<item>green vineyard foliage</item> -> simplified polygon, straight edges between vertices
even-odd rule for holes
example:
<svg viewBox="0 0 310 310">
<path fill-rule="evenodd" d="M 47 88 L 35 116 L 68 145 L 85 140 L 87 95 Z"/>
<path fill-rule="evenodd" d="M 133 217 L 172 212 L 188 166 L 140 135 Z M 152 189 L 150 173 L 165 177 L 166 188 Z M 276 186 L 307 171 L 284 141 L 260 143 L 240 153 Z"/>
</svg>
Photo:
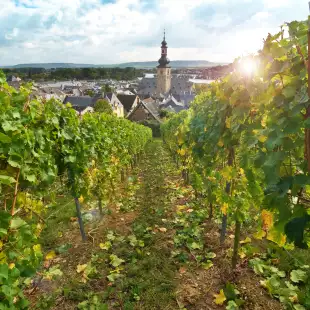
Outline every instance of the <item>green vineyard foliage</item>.
<svg viewBox="0 0 310 310">
<path fill-rule="evenodd" d="M 29 304 L 23 293 L 23 289 L 29 285 L 31 277 L 35 275 L 43 257 L 39 239 L 44 223 L 40 218 L 45 209 L 43 197 L 48 194 L 49 189 L 60 177 L 69 174 L 68 188 L 74 197 L 93 195 L 101 200 L 110 189 L 111 184 L 119 177 L 122 169 L 126 169 L 143 150 L 145 145 L 152 137 L 151 129 L 114 116 L 97 113 L 91 113 L 80 117 L 71 107 L 55 100 L 46 101 L 35 99 L 31 93 L 31 85 L 22 86 L 19 91 L 7 85 L 5 75 L 0 72 L 0 235 L 0 309 L 27 309 Z M 33 217 L 35 213 L 39 218 Z"/>
<path fill-rule="evenodd" d="M 211 84 L 208 90 L 198 95 L 188 111 L 177 114 L 163 124 L 161 128 L 163 139 L 176 159 L 189 174 L 191 183 L 196 191 L 208 198 L 209 202 L 217 206 L 215 211 L 219 216 L 227 215 L 231 223 L 241 223 L 254 218 L 261 235 L 267 234 L 267 238 L 281 245 L 286 242 L 294 242 L 295 246 L 306 247 L 309 240 L 306 233 L 310 223 L 309 208 L 310 180 L 308 163 L 310 159 L 309 138 L 310 119 L 309 108 L 307 63 L 308 53 L 308 31 L 307 22 L 293 22 L 281 26 L 281 31 L 274 35 L 269 34 L 262 49 L 253 55 L 235 60 L 232 72 L 224 78 Z M 252 71 L 243 69 L 246 64 L 256 69 Z"/>
</svg>

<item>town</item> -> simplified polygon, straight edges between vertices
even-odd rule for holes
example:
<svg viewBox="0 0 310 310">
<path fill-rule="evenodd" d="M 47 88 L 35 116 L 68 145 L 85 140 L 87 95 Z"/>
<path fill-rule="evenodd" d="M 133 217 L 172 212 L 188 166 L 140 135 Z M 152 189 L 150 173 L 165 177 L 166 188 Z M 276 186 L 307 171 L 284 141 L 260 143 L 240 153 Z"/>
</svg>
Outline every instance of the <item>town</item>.
<svg viewBox="0 0 310 310">
<path fill-rule="evenodd" d="M 98 78 L 94 79 L 88 72 L 92 68 L 84 68 L 82 69 L 88 79 L 77 79 L 77 78 L 62 80 L 57 73 L 66 70 L 61 68 L 50 69 L 50 77 L 57 77 L 58 79 L 50 80 L 42 74 L 40 69 L 27 68 L 21 71 L 29 73 L 25 75 L 25 80 L 18 75 L 14 74 L 14 70 L 9 69 L 5 70 L 8 84 L 18 89 L 25 81 L 33 81 L 32 90 L 32 96 L 38 98 L 48 100 L 53 98 L 59 100 L 65 104 L 70 103 L 80 116 L 81 115 L 94 111 L 94 106 L 98 100 L 103 100 L 109 103 L 112 109 L 113 113 L 119 117 L 123 117 L 136 122 L 142 122 L 146 125 L 153 122 L 159 124 L 161 121 L 161 116 L 168 112 L 172 113 L 176 113 L 189 108 L 201 86 L 209 84 L 227 74 L 232 70 L 232 65 L 222 65 L 198 68 L 173 68 L 168 57 L 168 46 L 165 33 L 160 47 L 161 55 L 157 67 L 152 69 L 136 70 L 133 68 L 127 68 L 127 70 L 134 70 L 134 74 L 122 74 L 128 79 L 122 80 L 120 75 L 111 76 L 103 79 Z M 31 75 L 31 72 L 39 72 L 39 79 L 33 80 L 30 78 L 37 75 Z"/>
</svg>

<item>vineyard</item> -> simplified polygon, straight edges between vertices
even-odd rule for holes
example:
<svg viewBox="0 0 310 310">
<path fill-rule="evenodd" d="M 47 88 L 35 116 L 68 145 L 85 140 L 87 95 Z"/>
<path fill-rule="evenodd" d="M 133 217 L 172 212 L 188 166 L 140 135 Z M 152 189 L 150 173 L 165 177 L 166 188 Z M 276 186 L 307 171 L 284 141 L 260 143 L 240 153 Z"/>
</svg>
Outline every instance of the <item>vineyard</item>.
<svg viewBox="0 0 310 310">
<path fill-rule="evenodd" d="M 277 309 L 301 310 L 310 309 L 310 157 L 310 114 L 308 78 L 308 27 L 306 22 L 292 22 L 283 26 L 277 35 L 268 35 L 261 51 L 254 55 L 234 61 L 234 72 L 199 93 L 188 110 L 167 117 L 161 126 L 162 140 L 154 139 L 149 128 L 103 113 L 90 113 L 81 117 L 70 107 L 54 100 L 40 101 L 31 96 L 31 85 L 22 86 L 18 91 L 6 84 L 4 75 L 0 73 L 0 166 L 0 309 L 104 309 L 145 310 L 157 309 L 176 310 L 225 309 L 272 310 Z"/>
</svg>

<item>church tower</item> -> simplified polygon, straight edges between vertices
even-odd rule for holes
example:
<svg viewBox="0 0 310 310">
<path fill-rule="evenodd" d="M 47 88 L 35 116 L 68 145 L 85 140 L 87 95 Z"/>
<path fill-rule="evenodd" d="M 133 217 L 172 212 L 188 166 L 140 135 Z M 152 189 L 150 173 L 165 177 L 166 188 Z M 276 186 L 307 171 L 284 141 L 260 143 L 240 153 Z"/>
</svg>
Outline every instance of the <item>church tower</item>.
<svg viewBox="0 0 310 310">
<path fill-rule="evenodd" d="M 159 62 L 159 66 L 157 66 L 157 84 L 156 95 L 160 97 L 160 94 L 165 94 L 170 91 L 171 87 L 171 68 L 169 65 L 170 61 L 167 57 L 167 50 L 168 48 L 167 43 L 165 39 L 165 31 L 164 33 L 164 38 L 161 44 L 161 57 L 158 62 Z"/>
</svg>

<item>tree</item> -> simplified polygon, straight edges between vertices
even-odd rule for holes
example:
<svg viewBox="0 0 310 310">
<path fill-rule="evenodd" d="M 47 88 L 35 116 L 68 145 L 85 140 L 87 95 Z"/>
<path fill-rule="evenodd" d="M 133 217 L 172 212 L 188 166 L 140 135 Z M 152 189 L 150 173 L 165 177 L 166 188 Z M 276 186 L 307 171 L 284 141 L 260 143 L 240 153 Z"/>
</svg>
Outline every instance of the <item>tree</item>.
<svg viewBox="0 0 310 310">
<path fill-rule="evenodd" d="M 162 118 L 168 119 L 174 116 L 175 113 L 167 110 L 166 109 L 162 109 L 159 113 L 160 118 L 161 118 L 164 119 Z"/>
<path fill-rule="evenodd" d="M 95 103 L 94 110 L 96 112 L 109 114 L 113 114 L 113 112 L 112 108 L 110 104 L 107 100 L 103 99 L 100 99 Z"/>
<path fill-rule="evenodd" d="M 95 93 L 93 90 L 89 89 L 88 91 L 87 89 L 85 93 L 89 96 L 92 97 L 94 97 Z"/>
<path fill-rule="evenodd" d="M 114 89 L 108 84 L 104 84 L 106 85 L 103 85 L 101 89 L 102 91 L 102 92 L 106 93 L 110 92 L 114 92 Z"/>
</svg>

